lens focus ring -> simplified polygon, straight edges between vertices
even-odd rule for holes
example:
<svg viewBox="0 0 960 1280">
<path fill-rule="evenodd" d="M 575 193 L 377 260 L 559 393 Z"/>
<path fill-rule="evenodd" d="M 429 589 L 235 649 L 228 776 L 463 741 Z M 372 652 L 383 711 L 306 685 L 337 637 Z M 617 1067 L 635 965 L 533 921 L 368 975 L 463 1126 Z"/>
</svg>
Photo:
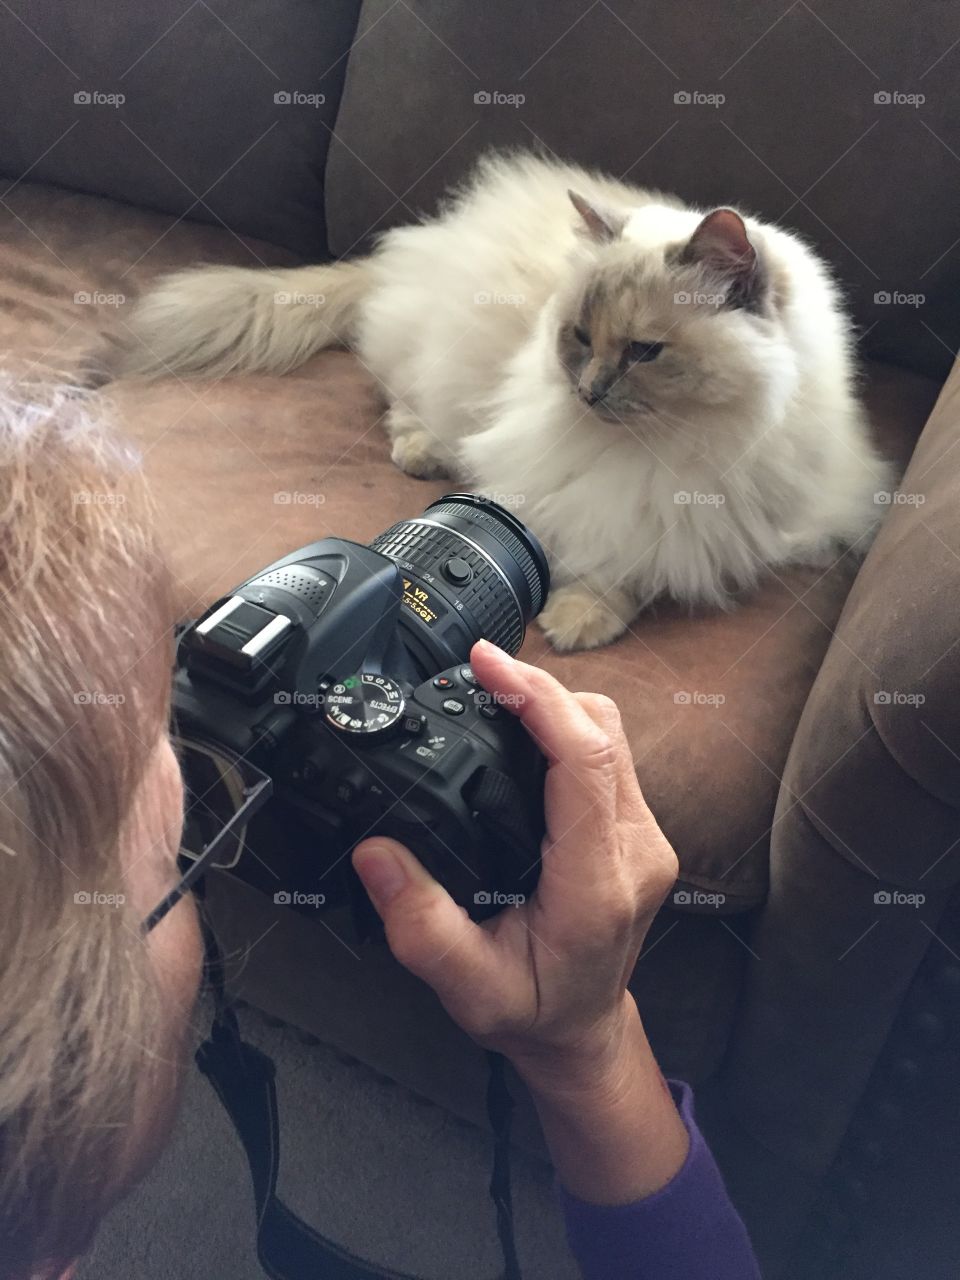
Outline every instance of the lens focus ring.
<svg viewBox="0 0 960 1280">
<path fill-rule="evenodd" d="M 542 590 L 542 574 L 528 549 L 519 538 L 496 517 L 481 507 L 471 506 L 454 501 L 441 500 L 428 508 L 428 514 L 449 513 L 485 530 L 505 548 L 521 570 L 529 588 L 531 617 L 538 614 L 543 605 Z"/>
<path fill-rule="evenodd" d="M 473 571 L 472 581 L 456 590 L 457 597 L 474 621 L 478 634 L 512 654 L 518 651 L 524 636 L 524 619 L 514 590 L 487 556 L 479 551 L 458 531 L 415 520 L 399 522 L 370 542 L 371 548 L 393 559 L 410 564 L 414 569 L 438 576 L 442 562 L 453 556 L 463 559 Z"/>
</svg>

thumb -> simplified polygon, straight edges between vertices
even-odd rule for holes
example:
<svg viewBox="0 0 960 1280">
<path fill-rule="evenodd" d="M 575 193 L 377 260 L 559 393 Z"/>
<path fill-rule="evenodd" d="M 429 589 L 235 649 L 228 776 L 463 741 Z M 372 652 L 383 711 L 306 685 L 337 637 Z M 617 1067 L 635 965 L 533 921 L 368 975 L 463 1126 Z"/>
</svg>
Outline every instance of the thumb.
<svg viewBox="0 0 960 1280">
<path fill-rule="evenodd" d="M 387 940 L 395 959 L 433 987 L 442 1000 L 464 986 L 485 981 L 491 962 L 489 935 L 468 917 L 411 852 L 399 843 L 381 836 L 362 841 L 353 852 L 353 865 L 384 925 Z"/>
</svg>

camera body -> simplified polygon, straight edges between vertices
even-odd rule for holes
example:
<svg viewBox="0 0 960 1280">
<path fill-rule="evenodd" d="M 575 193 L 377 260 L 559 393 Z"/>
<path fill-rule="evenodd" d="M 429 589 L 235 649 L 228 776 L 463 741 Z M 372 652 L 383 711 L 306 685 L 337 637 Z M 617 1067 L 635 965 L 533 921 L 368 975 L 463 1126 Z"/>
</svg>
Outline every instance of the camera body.
<svg viewBox="0 0 960 1280">
<path fill-rule="evenodd" d="M 217 861 L 283 902 L 334 905 L 347 900 L 368 912 L 350 867 L 349 851 L 366 836 L 384 834 L 405 843 L 471 916 L 480 919 L 530 894 L 537 880 L 543 832 L 543 757 L 514 714 L 479 686 L 468 664 L 470 648 L 482 636 L 511 652 L 519 650 L 526 624 L 542 605 L 550 581 L 538 542 L 511 513 L 471 494 L 442 497 L 419 518 L 398 523 L 368 545 L 327 537 L 271 564 L 214 606 L 180 635 L 174 684 L 174 720 L 189 797 L 184 852 L 196 859 L 242 800 L 242 761 L 271 778 L 272 797 Z"/>
</svg>

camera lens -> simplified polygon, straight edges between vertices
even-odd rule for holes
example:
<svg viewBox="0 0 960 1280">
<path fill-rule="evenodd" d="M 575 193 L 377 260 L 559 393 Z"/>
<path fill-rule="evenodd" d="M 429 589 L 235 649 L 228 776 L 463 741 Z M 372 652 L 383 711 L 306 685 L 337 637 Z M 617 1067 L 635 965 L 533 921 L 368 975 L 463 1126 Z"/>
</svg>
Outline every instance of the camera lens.
<svg viewBox="0 0 960 1280">
<path fill-rule="evenodd" d="M 485 638 L 513 655 L 520 649 L 527 623 L 540 612 L 549 590 L 549 573 L 546 558 L 538 539 L 514 515 L 500 505 L 476 495 L 457 493 L 444 496 L 429 506 L 422 516 L 397 523 L 372 541 L 371 548 L 397 561 L 401 567 L 427 586 L 419 613 L 416 593 L 404 603 L 428 626 L 436 611 L 430 600 L 434 594 L 446 600 L 467 623 L 475 639 Z"/>
</svg>

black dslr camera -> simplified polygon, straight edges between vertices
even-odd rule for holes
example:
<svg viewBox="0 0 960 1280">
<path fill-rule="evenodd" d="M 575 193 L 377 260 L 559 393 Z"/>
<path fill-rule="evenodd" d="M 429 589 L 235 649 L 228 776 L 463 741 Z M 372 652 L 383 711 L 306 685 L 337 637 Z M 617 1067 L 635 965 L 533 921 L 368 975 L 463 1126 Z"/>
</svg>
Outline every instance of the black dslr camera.
<svg viewBox="0 0 960 1280">
<path fill-rule="evenodd" d="M 549 574 L 542 547 L 517 518 L 491 500 L 453 493 L 430 505 L 422 516 L 396 524 L 367 546 L 336 538 L 320 540 L 266 567 L 184 630 L 179 640 L 174 687 L 174 724 L 188 795 L 183 854 L 212 861 L 296 908 L 353 904 L 361 933 L 373 927 L 370 909 L 350 866 L 349 851 L 364 837 L 382 833 L 405 843 L 473 918 L 483 918 L 531 893 L 539 873 L 545 760 L 512 712 L 478 686 L 467 662 L 473 642 L 483 637 L 514 655 L 548 594 Z"/>
</svg>

